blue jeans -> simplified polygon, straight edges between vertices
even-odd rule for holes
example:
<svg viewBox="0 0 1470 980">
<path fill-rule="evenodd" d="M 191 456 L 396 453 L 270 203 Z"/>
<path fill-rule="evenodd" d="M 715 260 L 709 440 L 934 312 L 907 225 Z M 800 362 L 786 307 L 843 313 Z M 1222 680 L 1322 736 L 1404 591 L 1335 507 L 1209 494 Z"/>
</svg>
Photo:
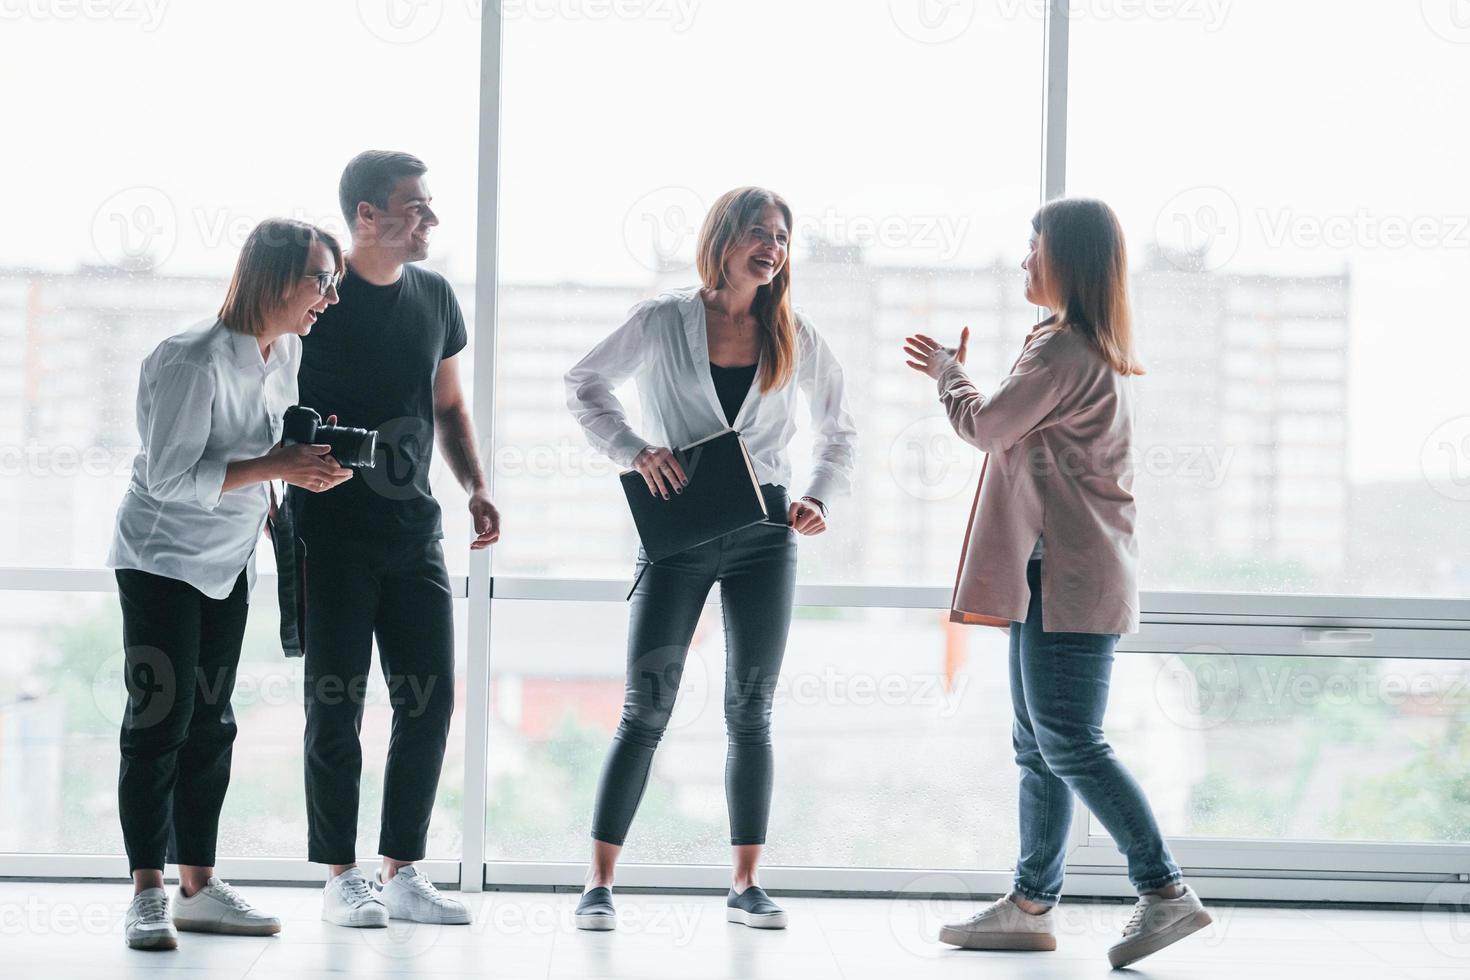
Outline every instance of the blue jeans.
<svg viewBox="0 0 1470 980">
<path fill-rule="evenodd" d="M 1014 877 L 1014 892 L 1036 903 L 1055 904 L 1060 897 L 1073 810 L 1074 791 L 1108 831 L 1127 860 L 1129 878 L 1139 893 L 1159 889 L 1180 880 L 1181 874 L 1163 839 L 1153 813 L 1138 784 L 1118 760 L 1102 734 L 1116 634 L 1049 632 L 1042 630 L 1041 561 L 1029 561 L 1027 572 L 1031 594 L 1026 623 L 1013 623 L 1010 631 L 1009 668 L 1014 717 L 1013 743 L 1020 771 L 1020 853 Z"/>
</svg>

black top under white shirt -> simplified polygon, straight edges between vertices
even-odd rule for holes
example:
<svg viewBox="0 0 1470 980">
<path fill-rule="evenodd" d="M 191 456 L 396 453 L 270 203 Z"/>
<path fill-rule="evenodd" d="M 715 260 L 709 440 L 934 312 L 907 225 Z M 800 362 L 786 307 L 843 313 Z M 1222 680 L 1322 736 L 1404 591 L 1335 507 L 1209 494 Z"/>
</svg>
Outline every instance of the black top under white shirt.
<svg viewBox="0 0 1470 980">
<path fill-rule="evenodd" d="M 733 426 L 736 417 L 754 380 L 758 364 L 732 367 L 722 366 L 709 362 L 711 375 L 722 410 L 728 423 Z"/>
</svg>

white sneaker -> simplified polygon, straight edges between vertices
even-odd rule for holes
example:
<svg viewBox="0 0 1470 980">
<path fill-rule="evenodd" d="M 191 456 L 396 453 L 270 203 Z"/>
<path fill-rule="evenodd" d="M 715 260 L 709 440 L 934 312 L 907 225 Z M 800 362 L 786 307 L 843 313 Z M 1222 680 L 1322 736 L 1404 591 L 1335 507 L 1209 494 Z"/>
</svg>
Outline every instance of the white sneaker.
<svg viewBox="0 0 1470 980">
<path fill-rule="evenodd" d="M 274 935 L 281 931 L 281 923 L 279 919 L 256 910 L 230 885 L 213 876 L 208 879 L 206 886 L 191 896 L 184 896 L 181 887 L 174 903 L 173 922 L 178 930 L 252 936 Z"/>
<path fill-rule="evenodd" d="M 409 920 L 420 923 L 451 924 L 470 924 L 471 916 L 465 905 L 458 901 L 443 896 L 427 878 L 413 865 L 405 865 L 385 883 L 381 880 L 381 871 L 377 883 L 377 894 L 391 918 Z"/>
<path fill-rule="evenodd" d="M 1210 924 L 1213 920 L 1192 889 L 1185 884 L 1183 895 L 1169 900 L 1153 894 L 1142 895 L 1124 929 L 1122 938 L 1109 949 L 1109 961 L 1114 968 L 1123 967 L 1170 945 Z"/>
<path fill-rule="evenodd" d="M 387 928 L 389 917 L 388 912 L 359 868 L 353 867 L 328 881 L 324 890 L 322 919 L 338 926 L 357 928 Z"/>
<path fill-rule="evenodd" d="M 1030 914 L 1019 907 L 1007 897 L 1003 897 L 963 922 L 944 925 L 938 935 L 941 942 L 967 949 L 1051 951 L 1057 949 L 1054 928 L 1054 910 L 1050 908 L 1043 914 Z"/>
<path fill-rule="evenodd" d="M 130 948 L 153 950 L 172 950 L 177 948 L 177 934 L 168 913 L 168 895 L 162 887 L 153 887 L 134 895 L 125 915 L 125 941 Z"/>
</svg>

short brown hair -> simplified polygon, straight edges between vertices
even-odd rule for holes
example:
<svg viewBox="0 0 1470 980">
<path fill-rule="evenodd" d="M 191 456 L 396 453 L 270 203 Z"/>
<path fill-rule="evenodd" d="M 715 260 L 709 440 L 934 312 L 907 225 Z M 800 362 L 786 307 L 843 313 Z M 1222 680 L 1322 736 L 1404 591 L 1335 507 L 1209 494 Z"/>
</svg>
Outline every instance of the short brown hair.
<svg viewBox="0 0 1470 980">
<path fill-rule="evenodd" d="M 218 317 L 231 330 L 251 336 L 259 336 L 265 331 L 267 317 L 280 306 L 305 273 L 313 244 L 319 241 L 332 252 L 338 276 L 346 272 L 342 249 L 334 236 L 316 226 L 294 219 L 265 219 L 252 230 L 241 251 Z"/>
<path fill-rule="evenodd" d="M 365 201 L 380 209 L 386 208 L 394 186 L 401 178 L 422 176 L 428 169 L 422 160 L 411 154 L 399 151 L 369 150 L 356 155 L 344 169 L 339 182 L 339 204 L 349 229 L 355 228 L 357 205 Z"/>
</svg>

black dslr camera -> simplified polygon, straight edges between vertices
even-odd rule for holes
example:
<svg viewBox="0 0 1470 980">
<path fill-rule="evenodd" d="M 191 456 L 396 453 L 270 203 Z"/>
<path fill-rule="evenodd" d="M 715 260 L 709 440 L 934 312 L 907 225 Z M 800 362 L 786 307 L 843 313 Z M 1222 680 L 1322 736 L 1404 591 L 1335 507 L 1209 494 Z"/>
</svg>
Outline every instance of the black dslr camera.
<svg viewBox="0 0 1470 980">
<path fill-rule="evenodd" d="M 378 431 L 323 424 L 321 417 L 315 410 L 299 405 L 287 409 L 283 417 L 283 444 L 303 443 L 325 444 L 331 446 L 331 454 L 343 468 L 372 468 L 375 464 L 375 454 Z"/>
</svg>

